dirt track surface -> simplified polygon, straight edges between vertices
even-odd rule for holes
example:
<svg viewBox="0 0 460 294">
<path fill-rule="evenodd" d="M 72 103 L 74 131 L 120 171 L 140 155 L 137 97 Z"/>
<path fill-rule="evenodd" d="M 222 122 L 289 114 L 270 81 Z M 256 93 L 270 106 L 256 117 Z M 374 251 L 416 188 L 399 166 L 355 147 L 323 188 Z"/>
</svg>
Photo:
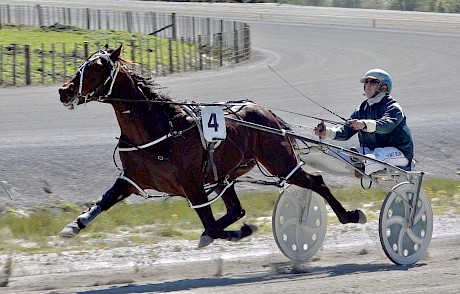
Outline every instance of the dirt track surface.
<svg viewBox="0 0 460 294">
<path fill-rule="evenodd" d="M 394 265 L 387 259 L 378 243 L 377 226 L 375 222 L 364 225 L 334 226 L 329 230 L 322 250 L 309 262 L 298 265 L 293 264 L 280 254 L 270 236 L 259 236 L 237 243 L 218 241 L 204 249 L 195 250 L 196 242 L 188 241 L 165 242 L 157 244 L 81 252 L 71 251 L 58 254 L 37 255 L 32 258 L 18 255 L 13 257 L 15 264 L 15 272 L 5 293 L 173 293 L 301 293 L 313 290 L 318 293 L 457 293 L 460 286 L 460 223 L 458 218 L 436 218 L 434 238 L 426 256 L 415 265 L 406 267 Z"/>
<path fill-rule="evenodd" d="M 458 177 L 455 173 L 460 166 L 460 161 L 457 155 L 460 138 L 454 131 L 460 129 L 458 100 L 460 88 L 456 85 L 460 60 L 459 15 L 426 14 L 335 9 L 301 8 L 285 5 L 234 5 L 220 6 L 204 3 L 186 4 L 134 1 L 100 1 L 81 1 L 76 5 L 113 9 L 153 9 L 201 16 L 206 15 L 225 18 L 237 15 L 239 19 L 250 22 L 254 52 L 253 61 L 229 69 L 181 75 L 158 79 L 173 98 L 207 102 L 249 98 L 270 107 L 303 112 L 307 114 L 333 119 L 288 88 L 267 69 L 268 63 L 300 90 L 341 115 L 348 115 L 361 99 L 359 76 L 368 69 L 376 66 L 388 69 L 395 81 L 394 95 L 403 105 L 416 141 L 416 151 L 420 169 L 427 172 L 427 177 Z M 302 293 L 308 291 L 318 293 L 421 293 L 457 293 L 460 288 L 460 237 L 458 217 L 435 217 L 434 237 L 427 256 L 413 267 L 394 266 L 385 256 L 378 242 L 375 222 L 362 227 L 332 225 L 323 249 L 313 261 L 298 268 L 296 274 L 289 273 L 290 266 L 279 252 L 271 236 L 260 236 L 235 244 L 219 241 L 203 250 L 194 251 L 195 242 L 180 242 L 81 252 L 74 251 L 59 254 L 13 256 L 13 272 L 6 292 L 73 293 L 242 293 Z M 12 204 L 6 201 L 1 204 L 18 209 L 58 202 L 95 201 L 113 183 L 118 172 L 113 166 L 111 155 L 118 131 L 112 110 L 107 105 L 91 104 L 69 113 L 58 102 L 57 85 L 0 90 L 0 153 L 0 180 L 6 180 L 15 200 Z M 15 4 L 36 3 L 65 6 L 68 2 L 50 1 L 0 1 Z M 318 122 L 283 114 L 288 121 L 312 126 Z M 350 179 L 343 180 L 325 174 L 328 183 L 348 183 Z M 5 263 L 7 256 L 2 255 L 1 264 Z"/>
</svg>

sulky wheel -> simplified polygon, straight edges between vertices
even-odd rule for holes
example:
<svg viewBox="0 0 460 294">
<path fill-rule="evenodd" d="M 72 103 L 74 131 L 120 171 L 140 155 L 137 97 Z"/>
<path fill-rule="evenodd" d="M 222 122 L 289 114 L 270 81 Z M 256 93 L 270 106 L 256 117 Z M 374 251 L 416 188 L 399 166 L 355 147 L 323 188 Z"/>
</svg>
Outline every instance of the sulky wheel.
<svg viewBox="0 0 460 294">
<path fill-rule="evenodd" d="M 380 241 L 384 251 L 388 258 L 396 264 L 403 265 L 410 265 L 419 261 L 425 253 L 430 243 L 433 229 L 433 218 L 432 209 L 429 201 L 422 189 L 420 193 L 411 221 L 411 207 L 416 194 L 416 190 L 415 185 L 408 182 L 404 182 L 397 185 L 388 193 L 382 205 L 379 220 L 379 229 Z"/>
<path fill-rule="evenodd" d="M 321 247 L 326 235 L 327 223 L 327 213 L 325 203 L 322 197 L 308 189 L 303 189 L 296 186 L 288 186 L 278 197 L 274 209 L 272 219 L 272 228 L 274 237 L 278 247 L 284 255 L 293 261 L 298 262 L 304 262 L 316 254 Z"/>
</svg>

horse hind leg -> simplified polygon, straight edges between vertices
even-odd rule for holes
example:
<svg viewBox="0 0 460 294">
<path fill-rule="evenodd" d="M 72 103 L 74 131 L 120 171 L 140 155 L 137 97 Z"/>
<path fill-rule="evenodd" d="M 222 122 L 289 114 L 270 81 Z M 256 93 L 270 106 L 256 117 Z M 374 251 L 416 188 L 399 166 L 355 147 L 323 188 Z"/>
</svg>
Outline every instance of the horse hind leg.
<svg viewBox="0 0 460 294">
<path fill-rule="evenodd" d="M 300 187 L 312 190 L 322 196 L 329 204 L 341 223 L 364 223 L 367 221 L 363 212 L 359 210 L 350 211 L 346 211 L 342 205 L 332 194 L 324 182 L 321 175 L 312 175 L 308 173 L 301 168 L 298 168 L 286 182 Z M 290 150 L 281 145 L 271 144 L 272 148 L 266 148 L 272 151 L 259 155 L 258 160 L 270 173 L 279 177 L 287 177 L 295 167 L 297 161 L 294 155 L 286 150 Z M 287 170 L 286 166 L 291 168 Z"/>
<path fill-rule="evenodd" d="M 102 197 L 96 204 L 86 210 L 73 221 L 64 227 L 64 228 L 59 234 L 60 237 L 66 238 L 70 238 L 74 237 L 79 234 L 81 230 L 85 228 L 102 212 L 107 210 L 115 204 L 120 201 L 131 195 L 130 187 L 128 183 L 122 179 L 117 179 L 115 183 Z"/>
<path fill-rule="evenodd" d="M 342 205 L 332 194 L 329 189 L 324 182 L 321 175 L 311 175 L 301 169 L 294 174 L 292 178 L 287 182 L 304 188 L 310 189 L 315 192 L 322 196 L 328 203 L 342 224 L 351 223 L 357 223 L 364 224 L 367 220 L 365 214 L 359 210 L 347 211 Z"/>
</svg>

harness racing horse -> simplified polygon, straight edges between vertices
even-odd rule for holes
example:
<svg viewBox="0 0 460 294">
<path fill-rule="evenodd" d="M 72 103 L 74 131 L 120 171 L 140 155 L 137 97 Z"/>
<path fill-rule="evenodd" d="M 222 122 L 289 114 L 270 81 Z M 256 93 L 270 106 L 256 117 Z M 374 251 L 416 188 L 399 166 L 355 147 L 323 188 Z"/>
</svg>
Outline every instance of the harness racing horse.
<svg viewBox="0 0 460 294">
<path fill-rule="evenodd" d="M 185 197 L 196 211 L 204 227 L 198 247 L 206 246 L 218 238 L 235 241 L 252 234 L 257 228 L 251 225 L 244 224 L 239 231 L 223 230 L 244 216 L 245 212 L 239 201 L 233 184 L 227 184 L 248 172 L 257 164 L 261 164 L 267 171 L 288 183 L 312 190 L 322 196 L 332 208 L 341 223 L 366 223 L 366 216 L 359 210 L 347 211 L 331 193 L 320 175 L 311 175 L 301 168 L 294 147 L 295 141 L 287 137 L 278 135 L 241 125 L 236 120 L 226 121 L 226 137 L 217 148 L 209 149 L 204 148 L 201 131 L 197 119 L 192 116 L 184 103 L 176 103 L 166 95 L 158 93 L 157 85 L 150 79 L 146 79 L 128 69 L 129 62 L 120 57 L 122 46 L 110 50 L 106 47 L 95 53 L 82 64 L 74 77 L 59 89 L 60 99 L 64 106 L 73 109 L 79 104 L 95 101 L 110 103 L 113 107 L 121 132 L 118 144 L 120 158 L 122 165 L 122 172 L 113 185 L 95 204 L 66 226 L 59 235 L 63 237 L 74 237 L 94 220 L 97 215 L 134 193 L 141 194 L 147 189 L 153 189 L 167 194 Z M 255 103 L 245 102 L 236 107 L 225 107 L 225 116 L 236 119 L 281 130 L 287 128 L 284 122 L 267 109 Z M 205 185 L 215 184 L 215 192 L 221 195 L 228 212 L 218 220 L 214 218 Z"/>
</svg>

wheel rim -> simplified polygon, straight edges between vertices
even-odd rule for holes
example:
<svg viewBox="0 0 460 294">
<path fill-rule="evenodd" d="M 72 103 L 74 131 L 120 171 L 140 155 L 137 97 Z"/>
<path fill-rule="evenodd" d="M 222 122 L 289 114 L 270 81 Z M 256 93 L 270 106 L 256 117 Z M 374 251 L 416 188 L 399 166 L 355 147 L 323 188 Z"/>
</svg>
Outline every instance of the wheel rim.
<svg viewBox="0 0 460 294">
<path fill-rule="evenodd" d="M 415 196 L 415 186 L 410 183 L 401 183 L 393 188 L 386 197 L 381 209 L 379 221 L 379 231 L 380 241 L 385 253 L 390 260 L 397 264 L 404 265 L 408 265 L 416 263 L 422 258 L 429 246 L 431 239 L 433 227 L 433 216 L 430 202 L 425 194 L 421 189 L 417 205 L 416 211 L 412 225 L 409 219 L 410 217 L 410 207 L 408 203 L 412 202 Z"/>
<path fill-rule="evenodd" d="M 321 247 L 326 235 L 327 225 L 327 213 L 325 204 L 322 197 L 308 189 L 303 189 L 293 186 L 288 186 L 279 196 L 275 204 L 272 219 L 272 228 L 275 240 L 279 249 L 285 256 L 294 261 L 298 262 L 302 262 L 307 260 L 316 254 Z"/>
</svg>

